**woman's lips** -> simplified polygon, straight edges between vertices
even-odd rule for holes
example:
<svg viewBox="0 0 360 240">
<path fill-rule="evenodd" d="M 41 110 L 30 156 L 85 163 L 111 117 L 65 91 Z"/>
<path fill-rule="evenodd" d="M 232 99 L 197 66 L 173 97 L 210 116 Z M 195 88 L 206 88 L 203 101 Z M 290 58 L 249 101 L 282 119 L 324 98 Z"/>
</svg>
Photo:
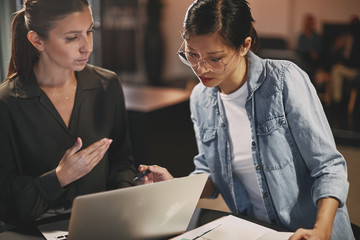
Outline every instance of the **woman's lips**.
<svg viewBox="0 0 360 240">
<path fill-rule="evenodd" d="M 204 83 L 206 83 L 212 80 L 214 78 L 210 78 L 199 76 L 200 80 Z"/>
<path fill-rule="evenodd" d="M 88 62 L 88 58 L 81 58 L 83 59 L 78 59 L 77 62 L 81 64 L 86 64 Z"/>
</svg>

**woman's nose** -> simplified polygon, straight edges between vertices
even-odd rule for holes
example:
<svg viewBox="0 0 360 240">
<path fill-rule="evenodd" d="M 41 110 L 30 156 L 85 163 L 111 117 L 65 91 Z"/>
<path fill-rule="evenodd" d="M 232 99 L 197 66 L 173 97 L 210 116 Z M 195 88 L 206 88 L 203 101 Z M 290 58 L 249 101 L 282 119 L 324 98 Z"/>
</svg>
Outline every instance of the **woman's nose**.
<svg viewBox="0 0 360 240">
<path fill-rule="evenodd" d="M 80 49 L 80 52 L 87 53 L 92 52 L 93 50 L 93 41 L 91 36 L 86 36 L 82 38 Z"/>
<path fill-rule="evenodd" d="M 205 73 L 209 71 L 209 68 L 208 68 L 205 60 L 200 60 L 194 68 L 195 72 L 201 75 L 201 74 Z"/>
</svg>

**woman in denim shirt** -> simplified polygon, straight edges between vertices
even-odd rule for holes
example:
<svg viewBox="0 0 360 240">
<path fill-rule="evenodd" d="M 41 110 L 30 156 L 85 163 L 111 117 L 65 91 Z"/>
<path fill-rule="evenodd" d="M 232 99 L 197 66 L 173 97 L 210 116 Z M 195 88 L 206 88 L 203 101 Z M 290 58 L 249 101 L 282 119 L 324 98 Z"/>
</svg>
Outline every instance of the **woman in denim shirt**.
<svg viewBox="0 0 360 240">
<path fill-rule="evenodd" d="M 259 58 L 250 51 L 256 41 L 256 32 L 248 3 L 244 0 L 198 0 L 191 5 L 185 18 L 183 38 L 184 42 L 179 51 L 180 58 L 191 67 L 201 82 L 192 91 L 190 104 L 199 153 L 194 159 L 195 169 L 194 173 L 209 173 L 209 179 L 201 197 L 216 197 L 220 192 L 232 212 L 245 214 L 286 228 L 296 233 L 289 239 L 335 239 L 339 240 L 354 239 L 345 203 L 348 191 L 347 172 L 345 160 L 337 150 L 330 128 L 315 90 L 305 72 L 289 61 L 278 61 Z M 148 168 L 153 172 L 144 181 L 149 182 L 173 178 L 166 169 L 156 166 L 139 166 L 140 172 Z"/>
</svg>

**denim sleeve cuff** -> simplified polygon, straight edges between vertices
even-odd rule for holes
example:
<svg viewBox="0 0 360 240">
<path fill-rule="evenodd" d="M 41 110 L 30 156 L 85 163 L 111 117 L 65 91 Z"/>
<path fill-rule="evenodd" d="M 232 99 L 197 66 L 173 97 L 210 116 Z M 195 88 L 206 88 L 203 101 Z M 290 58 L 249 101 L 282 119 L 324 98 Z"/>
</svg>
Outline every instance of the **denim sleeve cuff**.
<svg viewBox="0 0 360 240">
<path fill-rule="evenodd" d="M 339 208 L 343 207 L 346 201 L 348 193 L 349 185 L 350 184 L 346 181 L 344 182 L 343 180 L 339 181 L 337 181 L 332 177 L 324 177 L 323 179 L 316 181 L 313 187 L 313 201 L 315 206 L 317 206 L 317 203 L 319 199 L 323 198 L 327 198 L 331 197 L 336 198 L 339 202 Z M 340 182 L 341 183 L 336 183 L 336 182 Z"/>
<path fill-rule="evenodd" d="M 36 186 L 43 196 L 45 198 L 49 200 L 56 200 L 65 190 L 66 189 L 62 188 L 57 177 L 55 169 L 54 170 L 47 172 L 40 176 L 36 179 Z"/>
</svg>

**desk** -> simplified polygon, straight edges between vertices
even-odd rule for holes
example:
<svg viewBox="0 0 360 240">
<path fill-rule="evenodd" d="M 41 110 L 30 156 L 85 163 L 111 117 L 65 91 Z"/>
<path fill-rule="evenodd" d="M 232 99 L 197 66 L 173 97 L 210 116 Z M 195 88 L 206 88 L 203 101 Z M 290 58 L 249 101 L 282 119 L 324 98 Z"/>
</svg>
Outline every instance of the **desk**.
<svg viewBox="0 0 360 240">
<path fill-rule="evenodd" d="M 193 158 L 197 153 L 196 141 L 190 116 L 189 100 L 190 92 L 185 90 L 174 88 L 131 85 L 124 84 L 124 91 L 126 108 L 128 113 L 130 137 L 132 143 L 134 160 L 136 166 L 140 164 L 156 164 L 165 167 L 176 177 L 186 176 L 194 170 Z"/>
<path fill-rule="evenodd" d="M 213 210 L 204 209 L 196 208 L 188 226 L 187 231 L 188 231 L 212 221 L 224 216 L 230 215 L 230 213 Z M 11 231 L 0 233 L 0 240 L 44 240 L 44 238 L 40 232 L 38 231 L 36 227 L 31 227 L 27 229 L 19 229 Z M 262 225 L 266 227 L 271 228 L 277 231 L 286 231 L 286 229 L 273 225 L 269 224 L 240 215 L 235 215 L 249 221 Z M 65 218 L 70 216 L 68 215 L 64 216 L 60 217 L 59 221 Z M 163 239 L 158 239 L 161 240 Z"/>
</svg>

